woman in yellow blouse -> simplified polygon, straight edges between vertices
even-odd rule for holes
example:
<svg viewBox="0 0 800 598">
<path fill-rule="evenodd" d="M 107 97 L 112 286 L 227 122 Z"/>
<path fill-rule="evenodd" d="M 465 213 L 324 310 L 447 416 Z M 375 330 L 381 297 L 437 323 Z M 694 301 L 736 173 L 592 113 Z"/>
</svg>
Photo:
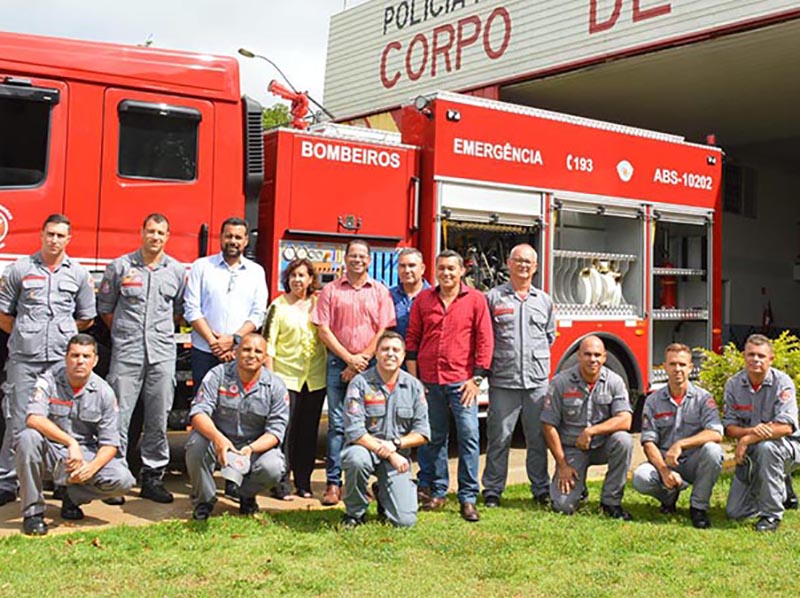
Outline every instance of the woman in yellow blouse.
<svg viewBox="0 0 800 598">
<path fill-rule="evenodd" d="M 312 263 L 307 259 L 294 259 L 288 265 L 280 277 L 285 294 L 274 300 L 270 306 L 263 333 L 267 341 L 267 354 L 266 367 L 279 376 L 287 386 L 290 397 L 290 419 L 282 447 L 287 461 L 287 472 L 273 493 L 276 497 L 291 501 L 291 489 L 289 483 L 289 470 L 293 473 L 294 483 L 298 496 L 311 499 L 311 476 L 315 462 L 318 426 L 325 396 L 326 380 L 326 348 L 320 340 L 316 328 L 311 321 L 311 316 L 316 300 L 314 293 L 315 271 Z"/>
</svg>

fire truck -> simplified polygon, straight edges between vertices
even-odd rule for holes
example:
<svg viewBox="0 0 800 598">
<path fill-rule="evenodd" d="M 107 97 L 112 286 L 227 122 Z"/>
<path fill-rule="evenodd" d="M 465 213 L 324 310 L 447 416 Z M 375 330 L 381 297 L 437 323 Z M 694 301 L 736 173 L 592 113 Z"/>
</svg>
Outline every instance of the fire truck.
<svg viewBox="0 0 800 598">
<path fill-rule="evenodd" d="M 575 362 L 578 342 L 589 333 L 603 337 L 608 350 L 608 365 L 623 376 L 634 396 L 665 380 L 660 358 L 669 342 L 719 348 L 721 335 L 720 220 L 722 150 L 688 142 L 677 136 L 446 92 L 413 99 L 398 113 L 399 134 L 328 123 L 308 130 L 283 129 L 262 133 L 260 104 L 239 93 L 238 64 L 233 58 L 15 34 L 0 34 L 0 126 L 4 132 L 0 155 L 0 267 L 38 248 L 41 223 L 49 213 L 64 212 L 73 220 L 73 239 L 67 251 L 99 276 L 107 262 L 139 246 L 139 227 L 144 215 L 157 210 L 169 216 L 173 228 L 167 251 L 188 265 L 198 257 L 218 250 L 219 223 L 230 215 L 244 215 L 255 225 L 249 248 L 266 269 L 272 297 L 278 293 L 280 272 L 293 257 L 310 257 L 323 284 L 342 274 L 344 244 L 355 236 L 372 243 L 371 275 L 388 285 L 396 284 L 397 249 L 409 246 L 421 248 L 432 277 L 434 256 L 445 248 L 458 250 L 467 261 L 467 283 L 483 290 L 507 280 L 506 256 L 515 243 L 530 243 L 539 254 L 536 284 L 554 297 L 558 331 L 551 358 L 554 373 Z M 185 409 L 191 390 L 186 362 L 180 365 L 175 410 Z M 185 350 L 188 339 L 185 329 L 175 337 Z"/>
</svg>

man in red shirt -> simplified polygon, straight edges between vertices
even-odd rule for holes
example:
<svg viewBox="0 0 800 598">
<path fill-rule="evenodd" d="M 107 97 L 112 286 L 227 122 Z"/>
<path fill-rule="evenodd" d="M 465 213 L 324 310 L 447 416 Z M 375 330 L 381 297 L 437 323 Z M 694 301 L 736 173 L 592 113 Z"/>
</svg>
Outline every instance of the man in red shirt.
<svg viewBox="0 0 800 598">
<path fill-rule="evenodd" d="M 378 339 L 386 329 L 396 324 L 394 306 L 388 288 L 368 275 L 371 255 L 368 242 L 354 238 L 347 245 L 345 256 L 345 276 L 327 284 L 322 291 L 312 315 L 312 322 L 318 327 L 319 337 L 329 350 L 326 387 L 328 408 L 327 460 L 326 465 L 327 487 L 321 503 L 325 505 L 336 505 L 341 496 L 341 452 L 344 445 L 344 422 L 343 403 L 348 384 L 355 375 L 366 370 L 374 356 Z"/>
<path fill-rule="evenodd" d="M 447 445 L 449 426 L 449 411 L 453 412 L 458 440 L 459 459 L 458 472 L 458 494 L 461 516 L 470 523 L 480 520 L 475 505 L 479 489 L 478 473 L 479 463 L 479 432 L 477 399 L 483 378 L 489 373 L 494 343 L 491 320 L 486 299 L 483 294 L 463 284 L 461 280 L 465 272 L 463 258 L 455 251 L 445 250 L 436 257 L 436 275 L 439 286 L 422 291 L 413 304 L 406 338 L 408 353 L 408 370 L 426 385 L 432 441 L 419 449 L 418 457 L 420 468 L 419 477 L 420 493 L 427 498 L 421 508 L 434 511 L 444 505 L 449 484 Z"/>
</svg>

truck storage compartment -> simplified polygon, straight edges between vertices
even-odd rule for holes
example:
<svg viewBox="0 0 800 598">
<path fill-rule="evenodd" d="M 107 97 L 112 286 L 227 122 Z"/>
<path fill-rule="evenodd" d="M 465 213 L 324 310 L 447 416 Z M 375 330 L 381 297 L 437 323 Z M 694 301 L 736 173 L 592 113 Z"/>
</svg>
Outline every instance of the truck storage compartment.
<svg viewBox="0 0 800 598">
<path fill-rule="evenodd" d="M 553 298 L 560 316 L 575 318 L 588 318 L 625 319 L 642 317 L 644 292 L 644 249 L 645 227 L 641 209 L 632 207 L 611 207 L 597 203 L 567 203 L 556 200 L 554 218 L 552 276 Z"/>
<path fill-rule="evenodd" d="M 509 280 L 509 274 L 506 262 L 511 249 L 518 244 L 528 243 L 540 253 L 539 242 L 540 238 L 538 225 L 526 226 L 468 222 L 442 219 L 441 227 L 442 249 L 456 250 L 464 259 L 466 271 L 465 282 L 470 286 L 482 291 L 486 291 Z M 541 287 L 538 271 L 533 280 L 534 286 Z"/>
<path fill-rule="evenodd" d="M 666 382 L 666 374 L 663 369 L 664 350 L 670 343 L 683 343 L 693 348 L 711 346 L 711 321 L 709 316 L 711 301 L 711 274 L 709 270 L 710 236 L 709 232 L 710 220 L 705 217 L 660 213 L 657 209 L 654 213 L 653 271 L 652 340 L 652 356 L 651 383 Z M 700 354 L 694 353 L 695 365 L 699 365 Z"/>
</svg>

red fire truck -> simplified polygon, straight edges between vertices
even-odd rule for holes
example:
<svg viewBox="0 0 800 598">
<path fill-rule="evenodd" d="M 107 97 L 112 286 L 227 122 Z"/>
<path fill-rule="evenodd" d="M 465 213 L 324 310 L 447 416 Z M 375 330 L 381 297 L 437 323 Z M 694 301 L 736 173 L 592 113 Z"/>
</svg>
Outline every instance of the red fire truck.
<svg viewBox="0 0 800 598">
<path fill-rule="evenodd" d="M 262 136 L 259 104 L 239 94 L 238 66 L 231 58 L 22 35 L 0 34 L 0 125 L 4 133 L 0 156 L 0 259 L 3 265 L 37 249 L 40 224 L 49 212 L 66 212 L 74 223 L 70 254 L 99 274 L 110 260 L 137 247 L 141 219 L 152 210 L 166 213 L 173 224 L 169 252 L 186 263 L 218 248 L 218 226 L 227 215 L 243 214 L 257 226 L 251 243 L 268 274 L 272 297 L 277 293 L 280 269 L 295 256 L 309 256 L 317 265 L 323 283 L 341 273 L 344 244 L 355 235 L 373 243 L 372 275 L 389 285 L 396 283 L 396 250 L 404 245 L 421 247 L 432 274 L 432 258 L 443 248 L 457 249 L 467 258 L 469 284 L 485 289 L 506 279 L 505 256 L 514 243 L 530 242 L 541 256 L 536 284 L 553 295 L 558 315 L 558 334 L 553 357 L 554 372 L 572 363 L 579 339 L 592 332 L 604 338 L 609 351 L 608 365 L 623 375 L 634 392 L 642 392 L 664 378 L 659 366 L 664 347 L 672 341 L 718 348 L 720 341 L 720 186 L 722 155 L 720 149 L 687 143 L 680 137 L 449 93 L 419 98 L 401 111 L 399 134 L 328 124 L 310 131 L 276 130 Z M 187 375 L 181 377 L 176 408 L 185 407 Z"/>
</svg>

